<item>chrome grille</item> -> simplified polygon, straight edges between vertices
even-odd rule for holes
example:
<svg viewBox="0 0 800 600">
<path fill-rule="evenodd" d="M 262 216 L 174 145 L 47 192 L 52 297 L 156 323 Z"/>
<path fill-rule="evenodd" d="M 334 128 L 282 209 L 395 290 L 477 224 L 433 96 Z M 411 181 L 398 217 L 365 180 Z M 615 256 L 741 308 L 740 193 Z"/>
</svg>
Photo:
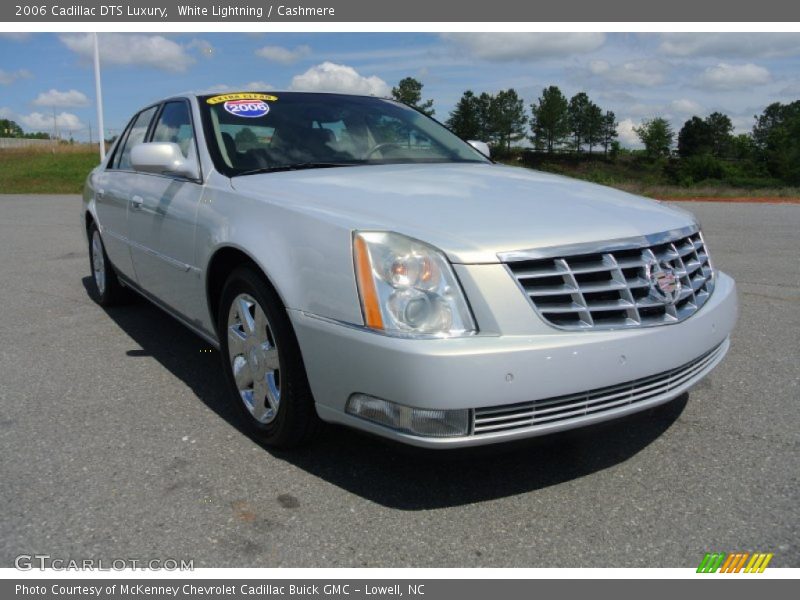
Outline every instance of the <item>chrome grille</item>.
<svg viewBox="0 0 800 600">
<path fill-rule="evenodd" d="M 507 262 L 508 267 L 543 319 L 554 327 L 571 330 L 612 329 L 659 325 L 680 322 L 693 314 L 707 301 L 713 289 L 713 269 L 700 231 L 654 244 L 616 244 L 613 250 L 605 252 L 574 253 L 574 248 L 560 256 L 556 248 L 551 257 Z M 660 270 L 669 269 L 681 283 L 676 298 L 665 299 L 656 287 L 651 272 L 654 268 Z"/>
<path fill-rule="evenodd" d="M 528 427 L 573 419 L 606 411 L 626 405 L 639 403 L 671 391 L 690 382 L 726 352 L 726 341 L 723 344 L 687 364 L 663 373 L 621 384 L 580 393 L 518 404 L 474 409 L 473 435 L 486 434 Z"/>
</svg>

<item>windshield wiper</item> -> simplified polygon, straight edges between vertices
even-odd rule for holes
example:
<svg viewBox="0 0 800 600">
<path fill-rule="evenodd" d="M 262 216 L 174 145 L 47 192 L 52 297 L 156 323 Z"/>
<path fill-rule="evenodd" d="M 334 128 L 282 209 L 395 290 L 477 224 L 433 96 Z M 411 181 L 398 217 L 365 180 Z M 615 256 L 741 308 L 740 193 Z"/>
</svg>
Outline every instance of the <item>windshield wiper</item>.
<svg viewBox="0 0 800 600">
<path fill-rule="evenodd" d="M 363 163 L 353 162 L 304 162 L 266 167 L 262 167 L 241 172 L 235 174 L 235 176 L 240 176 L 264 173 L 323 168 L 346 167 L 355 166 Z"/>
</svg>

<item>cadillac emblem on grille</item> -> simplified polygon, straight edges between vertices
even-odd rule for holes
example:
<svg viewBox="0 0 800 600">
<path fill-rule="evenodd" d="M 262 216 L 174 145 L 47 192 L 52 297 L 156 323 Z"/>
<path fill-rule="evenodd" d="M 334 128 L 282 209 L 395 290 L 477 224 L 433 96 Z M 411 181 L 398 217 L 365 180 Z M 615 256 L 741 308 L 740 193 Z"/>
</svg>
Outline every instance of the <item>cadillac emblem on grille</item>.
<svg viewBox="0 0 800 600">
<path fill-rule="evenodd" d="M 680 294 L 682 285 L 680 279 L 675 273 L 674 269 L 665 261 L 651 261 L 646 266 L 646 277 L 650 284 L 650 292 L 651 296 L 667 304 L 672 304 L 676 302 Z"/>
</svg>

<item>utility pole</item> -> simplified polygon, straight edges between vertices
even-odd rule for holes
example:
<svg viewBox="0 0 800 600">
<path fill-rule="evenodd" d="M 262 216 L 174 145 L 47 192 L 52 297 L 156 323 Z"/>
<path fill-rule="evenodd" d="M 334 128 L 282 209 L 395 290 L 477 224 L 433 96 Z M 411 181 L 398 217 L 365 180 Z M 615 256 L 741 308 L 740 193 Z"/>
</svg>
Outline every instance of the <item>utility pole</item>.
<svg viewBox="0 0 800 600">
<path fill-rule="evenodd" d="M 54 106 L 53 109 L 53 141 L 51 149 L 54 154 L 56 146 L 58 143 L 58 130 L 57 125 L 56 110 Z"/>
<path fill-rule="evenodd" d="M 98 42 L 98 36 L 96 32 L 93 34 L 94 50 L 94 68 L 96 91 L 96 101 L 98 122 L 99 134 L 99 148 L 101 161 L 105 160 L 106 151 L 105 148 L 105 133 L 103 117 L 102 96 L 100 74 L 99 47 Z"/>
</svg>

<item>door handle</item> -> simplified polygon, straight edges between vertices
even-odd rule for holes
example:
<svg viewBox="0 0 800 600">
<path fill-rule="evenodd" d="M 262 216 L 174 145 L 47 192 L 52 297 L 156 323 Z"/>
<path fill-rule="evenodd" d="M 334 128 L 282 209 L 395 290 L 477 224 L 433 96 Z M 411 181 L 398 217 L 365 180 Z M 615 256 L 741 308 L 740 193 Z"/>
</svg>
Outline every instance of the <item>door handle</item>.
<svg viewBox="0 0 800 600">
<path fill-rule="evenodd" d="M 95 196 L 97 200 L 102 200 L 104 196 L 104 189 L 100 188 L 98 188 L 97 190 L 96 188 L 96 192 Z"/>
<path fill-rule="evenodd" d="M 134 195 L 131 199 L 131 209 L 134 211 L 139 211 L 142 209 L 143 201 L 142 197 L 138 196 L 139 195 Z"/>
</svg>

